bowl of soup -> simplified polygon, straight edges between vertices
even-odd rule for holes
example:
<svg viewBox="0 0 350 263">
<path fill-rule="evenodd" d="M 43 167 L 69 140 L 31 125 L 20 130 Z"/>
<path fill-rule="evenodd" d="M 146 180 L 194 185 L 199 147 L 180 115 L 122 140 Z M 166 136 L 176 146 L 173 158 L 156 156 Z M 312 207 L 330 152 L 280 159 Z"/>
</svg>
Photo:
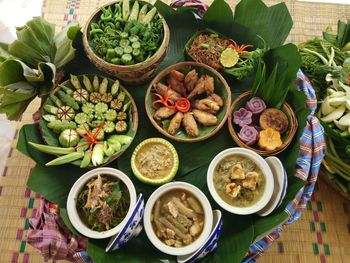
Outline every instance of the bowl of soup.
<svg viewBox="0 0 350 263">
<path fill-rule="evenodd" d="M 243 148 L 229 148 L 219 153 L 210 163 L 207 174 L 207 182 L 209 190 L 216 203 L 229 212 L 243 215 L 256 213 L 265 207 L 271 199 L 274 185 L 274 180 L 272 172 L 266 161 L 258 154 L 251 150 Z"/>
<path fill-rule="evenodd" d="M 144 214 L 144 225 L 145 231 L 151 243 L 159 250 L 167 254 L 180 256 L 190 254 L 198 250 L 206 241 L 211 233 L 213 222 L 213 215 L 211 206 L 206 196 L 196 187 L 190 184 L 183 182 L 171 182 L 163 185 L 153 192 L 146 204 Z"/>
<path fill-rule="evenodd" d="M 124 227 L 130 220 L 134 220 L 134 210 L 136 209 L 137 197 L 135 188 L 128 176 L 119 170 L 112 168 L 102 167 L 90 171 L 81 176 L 73 185 L 69 193 L 67 200 L 67 210 L 68 216 L 74 228 L 84 236 L 95 239 L 101 239 L 113 236 L 121 232 Z"/>
</svg>

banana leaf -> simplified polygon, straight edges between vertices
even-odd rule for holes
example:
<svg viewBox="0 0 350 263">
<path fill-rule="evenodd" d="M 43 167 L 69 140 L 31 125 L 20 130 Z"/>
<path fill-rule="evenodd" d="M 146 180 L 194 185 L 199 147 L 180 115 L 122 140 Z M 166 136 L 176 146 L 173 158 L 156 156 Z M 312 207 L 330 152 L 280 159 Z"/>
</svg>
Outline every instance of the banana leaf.
<svg viewBox="0 0 350 263">
<path fill-rule="evenodd" d="M 217 248 L 214 253 L 205 258 L 202 262 L 240 262 L 245 255 L 251 243 L 265 233 L 269 232 L 290 217 L 284 210 L 288 203 L 293 200 L 297 192 L 305 185 L 304 181 L 294 177 L 296 160 L 300 149 L 299 140 L 304 129 L 309 111 L 304 107 L 306 100 L 304 93 L 291 88 L 287 96 L 287 100 L 294 109 L 297 116 L 299 125 L 296 136 L 290 146 L 279 156 L 287 170 L 288 178 L 288 185 L 287 194 L 280 208 L 270 215 L 264 218 L 255 215 L 241 216 L 223 213 L 224 228 Z M 34 168 L 27 184 L 32 190 L 41 194 L 47 199 L 58 204 L 64 209 L 69 190 L 74 181 L 86 171 L 71 165 L 60 167 L 45 167 L 41 165 L 48 156 L 40 154 L 29 148 L 27 141 L 43 142 L 36 125 L 24 125 L 19 135 L 18 150 L 30 157 L 39 164 Z M 211 197 L 206 184 L 206 172 L 210 162 L 215 155 L 221 151 L 235 145 L 225 125 L 215 136 L 202 142 L 190 144 L 186 143 L 172 142 L 179 155 L 180 166 L 175 180 L 189 182 L 200 188 L 208 197 L 214 210 L 218 207 Z M 196 31 L 207 26 L 217 30 L 219 29 L 209 26 L 211 22 L 207 14 L 207 23 L 196 19 L 190 8 L 179 8 L 175 11 L 158 0 L 156 6 L 168 23 L 171 33 L 171 40 L 167 56 L 161 67 L 166 67 L 184 59 L 183 52 L 186 43 Z M 156 250 L 148 240 L 143 231 L 138 238 L 134 239 L 123 248 L 115 252 L 108 253 L 104 252 L 108 240 L 89 240 L 88 252 L 95 262 L 129 262 L 142 263 L 147 257 L 147 262 L 175 262 L 175 258 L 164 254 Z M 142 86 L 129 89 L 139 108 L 139 131 L 131 145 L 125 153 L 109 166 L 118 168 L 128 175 L 133 182 L 138 192 L 142 192 L 146 199 L 157 188 L 140 182 L 133 176 L 130 163 L 130 159 L 133 151 L 138 144 L 146 138 L 155 137 L 162 137 L 151 124 L 148 120 L 144 107 L 144 97 L 147 87 Z M 262 8 L 259 14 L 259 9 L 252 7 L 254 11 L 248 12 L 251 20 L 271 21 L 273 15 L 287 17 L 280 23 L 285 25 L 283 32 L 289 32 L 288 14 L 284 5 L 279 5 L 274 10 Z M 82 50 L 77 48 L 77 57 L 67 66 L 67 71 L 76 74 L 99 73 L 89 62 Z M 239 82 L 232 82 L 231 89 L 234 100 L 241 92 L 249 90 L 254 79 L 249 79 Z M 221 6 L 223 9 L 216 13 L 225 15 L 216 16 L 218 20 L 217 27 L 227 19 L 226 14 L 230 13 L 223 0 L 215 0 L 212 6 Z M 257 2 L 258 6 L 264 5 L 261 0 L 243 0 L 236 10 L 237 22 L 245 15 L 240 13 L 244 8 Z M 273 36 L 277 38 L 276 41 L 265 36 L 269 40 L 271 48 L 283 44 L 285 34 L 279 36 L 274 29 L 274 25 L 269 24 Z M 247 35 L 237 40 L 247 43 Z M 69 221 L 63 210 L 62 216 Z M 269 12 L 264 18 L 263 12 Z M 273 65 L 279 61 L 271 61 Z M 259 30 L 252 28 L 252 32 Z M 275 10 L 280 10 L 277 15 Z M 277 26 L 281 21 L 276 21 Z M 264 28 L 264 24 L 258 23 Z"/>
<path fill-rule="evenodd" d="M 0 112 L 7 114 L 8 119 L 13 120 L 18 120 L 29 104 L 37 95 L 41 96 L 48 93 L 52 88 L 54 84 L 55 74 L 55 67 L 53 64 L 40 62 L 38 65 L 38 70 L 34 70 L 19 60 L 10 58 L 0 64 Z"/>
</svg>

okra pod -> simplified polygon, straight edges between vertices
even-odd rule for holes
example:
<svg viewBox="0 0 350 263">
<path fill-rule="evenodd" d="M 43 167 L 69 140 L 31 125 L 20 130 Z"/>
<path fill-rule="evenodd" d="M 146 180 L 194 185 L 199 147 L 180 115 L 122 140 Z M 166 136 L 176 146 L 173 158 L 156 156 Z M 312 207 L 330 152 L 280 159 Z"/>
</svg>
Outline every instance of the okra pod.
<svg viewBox="0 0 350 263">
<path fill-rule="evenodd" d="M 81 162 L 80 168 L 85 168 L 89 166 L 87 165 L 89 165 L 91 161 L 90 156 L 90 151 L 87 151 L 84 153 L 84 157 L 82 161 Z"/>
<path fill-rule="evenodd" d="M 76 150 L 72 147 L 67 148 L 63 147 L 58 147 L 46 145 L 34 143 L 32 142 L 28 142 L 31 146 L 37 149 L 42 152 L 50 154 L 59 155 L 63 155 L 71 153 L 75 151 Z"/>
<path fill-rule="evenodd" d="M 97 75 L 95 75 L 93 79 L 93 87 L 94 91 L 98 91 L 99 89 L 99 79 Z"/>
<path fill-rule="evenodd" d="M 59 84 L 59 87 L 65 92 L 69 95 L 72 95 L 73 94 L 73 90 L 63 85 Z"/>
<path fill-rule="evenodd" d="M 57 115 L 58 109 L 57 107 L 47 104 L 44 106 L 44 110 L 49 113 L 56 115 Z"/>
<path fill-rule="evenodd" d="M 46 162 L 46 166 L 53 166 L 60 165 L 72 162 L 79 159 L 83 158 L 84 154 L 84 152 L 73 152 L 59 157 L 47 163 Z"/>
<path fill-rule="evenodd" d="M 74 98 L 64 92 L 60 90 L 57 92 L 60 99 L 67 105 L 71 107 L 75 110 L 78 110 L 79 109 L 79 105 L 74 99 Z"/>
<path fill-rule="evenodd" d="M 101 83 L 99 87 L 99 93 L 102 94 L 106 94 L 108 86 L 108 79 L 106 78 L 104 78 Z"/>
<path fill-rule="evenodd" d="M 60 107 L 64 106 L 63 102 L 58 98 L 54 95 L 51 95 L 50 98 L 53 103 L 57 106 Z"/>
<path fill-rule="evenodd" d="M 120 86 L 120 84 L 119 80 L 116 80 L 112 86 L 111 89 L 111 93 L 113 97 L 117 96 Z"/>
<path fill-rule="evenodd" d="M 77 76 L 76 75 L 72 75 L 71 73 L 70 77 L 70 81 L 75 89 L 78 90 L 82 88 L 79 80 Z"/>
<path fill-rule="evenodd" d="M 56 116 L 54 115 L 48 114 L 44 114 L 46 115 L 42 115 L 42 118 L 47 121 L 50 122 L 57 120 L 58 120 Z"/>
<path fill-rule="evenodd" d="M 126 96 L 125 92 L 120 92 L 117 97 L 118 100 L 122 102 L 124 102 Z"/>
<path fill-rule="evenodd" d="M 83 83 L 87 91 L 92 92 L 94 91 L 92 85 L 92 84 L 89 78 L 85 75 L 83 75 Z"/>
<path fill-rule="evenodd" d="M 129 101 L 125 104 L 124 104 L 123 108 L 123 112 L 124 112 L 129 108 L 131 104 L 131 100 Z"/>
</svg>

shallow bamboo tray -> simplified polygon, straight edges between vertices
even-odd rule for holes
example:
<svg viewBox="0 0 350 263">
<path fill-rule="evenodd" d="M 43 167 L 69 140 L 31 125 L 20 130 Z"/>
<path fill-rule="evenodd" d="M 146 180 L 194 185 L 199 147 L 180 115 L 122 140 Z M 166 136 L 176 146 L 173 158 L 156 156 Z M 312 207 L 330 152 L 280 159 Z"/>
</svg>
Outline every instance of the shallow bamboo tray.
<svg viewBox="0 0 350 263">
<path fill-rule="evenodd" d="M 181 62 L 168 67 L 160 72 L 152 81 L 149 85 L 145 97 L 145 106 L 147 115 L 151 122 L 154 127 L 161 133 L 167 137 L 176 141 L 183 142 L 196 142 L 205 140 L 211 137 L 217 133 L 222 127 L 225 123 L 228 117 L 230 108 L 231 100 L 231 91 L 226 81 L 219 72 L 208 66 L 202 63 L 194 62 Z M 155 84 L 159 82 L 169 74 L 173 70 L 188 70 L 194 67 L 198 67 L 203 69 L 209 72 L 217 77 L 224 87 L 228 97 L 224 101 L 224 107 L 219 111 L 226 109 L 226 111 L 222 119 L 213 130 L 209 133 L 205 135 L 196 137 L 186 138 L 180 138 L 176 136 L 171 135 L 165 130 L 160 126 L 154 118 L 150 110 L 150 106 L 147 103 L 151 94 Z"/>
<path fill-rule="evenodd" d="M 239 138 L 237 133 L 235 130 L 234 125 L 232 119 L 234 110 L 238 109 L 237 105 L 243 101 L 245 102 L 251 97 L 251 92 L 249 91 L 244 93 L 243 93 L 236 98 L 232 104 L 229 112 L 228 123 L 228 128 L 231 135 L 233 139 L 239 146 L 252 150 L 260 155 L 265 156 L 276 155 L 280 153 L 286 149 L 292 141 L 296 133 L 298 125 L 297 119 L 295 114 L 291 106 L 286 102 L 283 105 L 281 110 L 286 114 L 289 121 L 288 134 L 286 139 L 284 139 L 282 146 L 276 149 L 271 151 L 259 149 L 260 148 L 250 146 L 246 144 Z"/>
<path fill-rule="evenodd" d="M 124 86 L 120 84 L 120 87 L 125 93 L 131 102 L 131 106 L 132 124 L 132 128 L 135 132 L 135 134 L 132 139 L 134 139 L 137 133 L 139 119 L 138 121 L 138 112 L 137 108 L 136 103 L 131 95 Z M 55 95 L 57 91 L 61 89 L 59 85 L 50 93 L 50 94 L 43 105 L 40 108 L 40 117 L 38 121 L 38 125 L 41 136 L 45 144 L 49 145 L 47 141 L 45 139 L 43 129 L 40 122 L 41 118 L 42 115 L 45 114 L 44 106 L 49 103 L 51 95 Z M 107 165 L 115 160 L 120 156 L 130 147 L 131 143 L 124 149 L 119 151 L 113 155 L 105 162 L 100 165 L 96 166 L 92 166 L 91 164 L 87 167 L 85 168 L 90 169 L 94 169 L 98 167 L 102 167 Z M 69 79 L 60 84 L 61 85 L 66 85 L 64 84 L 70 82 L 70 80 Z M 78 75 L 80 76 L 77 76 L 80 82 L 82 83 L 82 75 Z M 114 82 L 115 81 L 109 78 L 108 77 L 109 83 L 109 87 L 113 81 Z M 90 78 L 92 75 L 85 74 Z M 99 79 L 103 77 L 104 76 L 99 76 L 98 75 Z"/>
</svg>

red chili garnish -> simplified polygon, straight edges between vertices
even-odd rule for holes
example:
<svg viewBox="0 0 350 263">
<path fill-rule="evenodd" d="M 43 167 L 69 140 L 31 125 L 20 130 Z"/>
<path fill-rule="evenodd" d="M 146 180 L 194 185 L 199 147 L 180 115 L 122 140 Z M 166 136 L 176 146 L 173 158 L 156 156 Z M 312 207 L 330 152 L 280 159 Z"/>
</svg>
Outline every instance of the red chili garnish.
<svg viewBox="0 0 350 263">
<path fill-rule="evenodd" d="M 104 123 L 101 123 L 95 133 L 93 133 L 89 130 L 84 127 L 84 129 L 87 134 L 87 136 L 79 133 L 78 134 L 87 141 L 87 143 L 77 146 L 76 148 L 82 147 L 87 145 L 91 146 L 89 147 L 90 155 L 90 159 L 92 159 L 92 154 L 93 146 L 96 144 L 100 144 L 101 142 L 102 141 L 97 141 L 97 137 L 102 129 L 104 125 Z"/>
<path fill-rule="evenodd" d="M 233 49 L 237 51 L 238 55 L 239 54 L 247 53 L 248 51 L 246 49 L 254 46 L 250 45 L 239 45 L 232 39 L 229 40 L 234 44 L 230 44 L 228 47 Z"/>
<path fill-rule="evenodd" d="M 190 102 L 187 98 L 181 97 L 176 101 L 175 107 L 177 110 L 184 113 L 189 111 L 191 106 Z"/>
</svg>

